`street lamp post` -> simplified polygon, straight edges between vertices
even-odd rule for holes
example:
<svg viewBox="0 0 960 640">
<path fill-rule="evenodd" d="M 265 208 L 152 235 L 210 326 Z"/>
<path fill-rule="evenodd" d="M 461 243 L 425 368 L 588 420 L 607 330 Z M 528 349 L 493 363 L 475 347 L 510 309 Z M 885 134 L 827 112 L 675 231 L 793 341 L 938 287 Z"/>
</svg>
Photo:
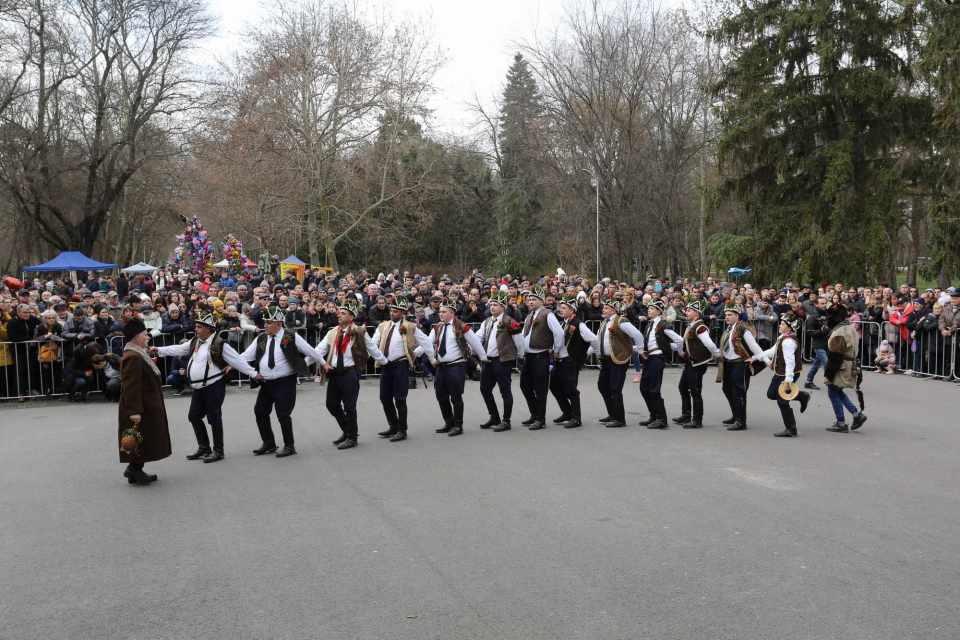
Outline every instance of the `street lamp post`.
<svg viewBox="0 0 960 640">
<path fill-rule="evenodd" d="M 580 169 L 584 172 L 590 175 L 592 188 L 594 188 L 596 192 L 596 269 L 597 276 L 595 281 L 600 282 L 600 246 L 599 233 L 600 229 L 599 224 L 599 183 L 598 178 L 593 176 L 587 169 Z"/>
</svg>

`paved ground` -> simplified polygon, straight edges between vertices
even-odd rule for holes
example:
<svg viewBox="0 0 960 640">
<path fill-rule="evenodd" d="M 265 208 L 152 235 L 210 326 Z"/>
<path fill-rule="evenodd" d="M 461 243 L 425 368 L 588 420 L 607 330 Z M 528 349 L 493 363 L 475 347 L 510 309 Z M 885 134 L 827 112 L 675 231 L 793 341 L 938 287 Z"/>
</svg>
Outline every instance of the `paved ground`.
<svg viewBox="0 0 960 640">
<path fill-rule="evenodd" d="M 642 404 L 635 385 L 627 384 L 630 429 L 602 429 L 593 372 L 580 378 L 588 424 L 579 430 L 480 432 L 482 405 L 476 383 L 468 383 L 468 431 L 457 439 L 433 433 L 440 416 L 431 390 L 411 390 L 411 439 L 393 445 L 374 436 L 383 427 L 375 379 L 362 383 L 360 447 L 340 453 L 329 444 L 336 433 L 316 385 L 303 386 L 294 415 L 299 455 L 281 460 L 249 454 L 259 443 L 252 417 L 253 391 L 233 391 L 227 396 L 227 460 L 210 466 L 183 459 L 196 446 L 185 418 L 189 397 L 167 399 L 175 456 L 149 466 L 161 479 L 154 486 L 129 486 L 115 454 L 116 405 L 9 405 L 0 410 L 0 638 L 122 638 L 539 639 L 956 638 L 960 636 L 960 482 L 957 389 L 953 384 L 867 374 L 868 421 L 862 430 L 845 436 L 823 431 L 833 419 L 823 390 L 799 421 L 800 439 L 774 439 L 779 413 L 765 397 L 766 373 L 750 391 L 750 431 L 730 434 L 718 424 L 727 415 L 718 384 L 707 384 L 708 428 L 654 432 L 636 426 Z M 679 413 L 678 370 L 668 370 L 665 385 L 671 417 Z"/>
</svg>

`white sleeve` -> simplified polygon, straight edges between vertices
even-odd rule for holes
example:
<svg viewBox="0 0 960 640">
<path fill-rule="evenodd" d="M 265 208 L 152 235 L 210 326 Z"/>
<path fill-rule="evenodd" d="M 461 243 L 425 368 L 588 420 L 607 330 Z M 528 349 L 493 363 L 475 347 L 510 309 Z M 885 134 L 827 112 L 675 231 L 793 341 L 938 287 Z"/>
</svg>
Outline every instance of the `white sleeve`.
<svg viewBox="0 0 960 640">
<path fill-rule="evenodd" d="M 585 323 L 581 322 L 579 326 L 581 337 L 589 344 L 588 355 L 590 354 L 590 349 L 594 353 L 599 353 L 600 349 L 598 336 L 591 331 L 586 325 Z"/>
<path fill-rule="evenodd" d="M 760 359 L 769 364 L 772 360 L 775 355 L 777 346 L 775 343 L 771 348 L 767 350 L 762 352 L 759 357 Z"/>
<path fill-rule="evenodd" d="M 298 334 L 295 334 L 295 344 L 297 347 L 299 352 L 305 356 L 308 365 L 317 362 L 322 367 L 325 363 L 323 356 L 317 349 L 309 345 L 309 343 L 302 337 Z"/>
<path fill-rule="evenodd" d="M 525 353 L 524 348 L 524 342 L 522 334 L 520 333 L 513 336 L 514 344 L 517 350 L 517 358 L 523 358 Z"/>
<path fill-rule="evenodd" d="M 335 327 L 334 329 L 330 329 L 318 343 L 316 347 L 316 351 L 324 358 L 326 357 L 329 351 L 329 343 L 327 338 L 330 331 L 336 331 Z"/>
<path fill-rule="evenodd" d="M 759 357 L 763 352 L 756 341 L 751 331 L 744 331 L 744 340 L 753 355 Z"/>
<path fill-rule="evenodd" d="M 415 357 L 419 357 L 424 354 L 432 352 L 432 344 L 429 337 L 418 328 L 415 328 L 415 332 L 414 336 L 418 346 L 413 353 Z"/>
<path fill-rule="evenodd" d="M 257 340 L 253 340 L 251 343 L 240 355 L 241 358 L 248 362 L 252 360 L 256 357 L 257 345 Z"/>
<path fill-rule="evenodd" d="M 697 336 L 703 345 L 704 344 L 714 357 L 718 357 L 720 354 L 719 350 L 712 340 L 709 330 L 705 330 L 697 334 Z"/>
<path fill-rule="evenodd" d="M 464 331 L 463 336 L 468 344 L 474 351 L 481 360 L 487 360 L 486 352 L 480 340 L 476 334 L 476 331 L 471 330 L 469 331 Z"/>
<path fill-rule="evenodd" d="M 554 342 L 553 351 L 559 351 L 564 343 L 563 329 L 559 321 L 554 313 L 549 312 L 547 318 L 547 324 L 553 335 Z"/>
<path fill-rule="evenodd" d="M 190 354 L 190 342 L 187 343 L 161 347 L 158 348 L 158 356 L 184 356 Z"/>
<path fill-rule="evenodd" d="M 794 377 L 794 373 L 797 343 L 793 340 L 785 340 L 783 343 L 783 348 L 785 368 L 785 381 L 789 382 L 793 382 Z"/>
<path fill-rule="evenodd" d="M 250 377 L 256 377 L 257 371 L 229 344 L 223 343 L 223 357 L 233 368 Z"/>
<path fill-rule="evenodd" d="M 373 358 L 377 362 L 383 365 L 387 364 L 387 360 L 380 350 L 376 342 L 364 331 L 362 331 L 365 340 L 365 344 L 368 352 Z"/>
<path fill-rule="evenodd" d="M 664 333 L 671 341 L 671 347 L 674 351 L 681 352 L 682 350 L 682 339 L 676 332 L 671 329 L 664 329 Z"/>
<path fill-rule="evenodd" d="M 640 330 L 633 326 L 633 324 L 627 321 L 620 321 L 619 327 L 628 336 L 635 345 L 644 348 L 644 337 Z"/>
</svg>

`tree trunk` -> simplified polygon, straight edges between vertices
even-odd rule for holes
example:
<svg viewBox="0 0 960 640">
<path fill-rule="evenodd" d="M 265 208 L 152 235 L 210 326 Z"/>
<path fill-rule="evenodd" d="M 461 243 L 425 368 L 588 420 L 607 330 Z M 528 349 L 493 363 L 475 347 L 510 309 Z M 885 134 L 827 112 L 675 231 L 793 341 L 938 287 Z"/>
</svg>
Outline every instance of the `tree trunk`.
<svg viewBox="0 0 960 640">
<path fill-rule="evenodd" d="M 911 216 L 909 229 L 910 237 L 910 241 L 908 249 L 908 270 L 907 281 L 911 283 L 917 283 L 918 267 L 920 249 L 922 213 L 923 206 L 922 197 L 917 192 L 920 188 L 914 183 L 915 193 L 912 199 Z"/>
</svg>

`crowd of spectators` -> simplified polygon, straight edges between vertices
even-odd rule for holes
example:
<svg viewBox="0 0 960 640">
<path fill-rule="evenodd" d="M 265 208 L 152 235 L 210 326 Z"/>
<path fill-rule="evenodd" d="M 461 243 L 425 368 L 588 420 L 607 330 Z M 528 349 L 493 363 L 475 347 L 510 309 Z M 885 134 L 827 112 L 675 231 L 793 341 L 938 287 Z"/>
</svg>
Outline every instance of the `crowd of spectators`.
<svg viewBox="0 0 960 640">
<path fill-rule="evenodd" d="M 362 303 L 357 322 L 372 328 L 389 317 L 389 298 L 404 295 L 410 302 L 410 316 L 427 334 L 438 320 L 441 297 L 453 300 L 461 321 L 480 324 L 489 314 L 487 302 L 493 290 L 508 293 L 507 314 L 522 322 L 528 313 L 523 297 L 530 286 L 541 285 L 547 293 L 545 305 L 553 310 L 562 295 L 576 295 L 580 301 L 579 317 L 586 322 L 599 323 L 605 297 L 622 299 L 627 320 L 643 330 L 650 300 L 664 299 L 666 322 L 684 323 L 684 304 L 699 297 L 707 301 L 705 316 L 715 339 L 719 339 L 726 305 L 736 303 L 743 308 L 743 319 L 753 324 L 761 348 L 767 348 L 776 340 L 779 317 L 790 310 L 803 319 L 804 356 L 815 363 L 808 370 L 808 385 L 826 362 L 826 310 L 837 303 L 847 306 L 860 336 L 863 367 L 891 374 L 896 371 L 942 379 L 950 377 L 960 344 L 953 338 L 960 322 L 960 294 L 952 288 L 921 290 L 913 285 L 845 287 L 842 283 L 797 286 L 792 282 L 755 289 L 751 284 L 677 278 L 673 281 L 651 277 L 636 285 L 606 278 L 598 282 L 562 273 L 536 278 L 506 274 L 489 278 L 477 270 L 466 276 L 425 276 L 401 270 L 380 274 L 308 271 L 302 282 L 291 271 L 278 278 L 271 274 L 221 272 L 205 274 L 160 269 L 154 274 L 134 277 L 86 274 L 75 283 L 61 277 L 24 283 L 19 290 L 5 284 L 0 291 L 0 398 L 66 394 L 71 401 L 88 401 L 91 388 L 103 391 L 108 399 L 119 394 L 116 363 L 124 348 L 123 327 L 133 316 L 142 319 L 156 345 L 171 345 L 192 336 L 194 314 L 200 310 L 212 312 L 220 323 L 221 335 L 240 351 L 264 327 L 260 310 L 273 303 L 286 310 L 286 328 L 302 332 L 313 345 L 337 322 L 337 303 L 352 295 Z M 180 362 L 159 361 L 166 382 L 180 394 L 184 389 Z M 635 383 L 641 378 L 641 361 L 635 357 Z M 421 364 L 427 374 L 433 373 L 425 358 Z"/>
</svg>

